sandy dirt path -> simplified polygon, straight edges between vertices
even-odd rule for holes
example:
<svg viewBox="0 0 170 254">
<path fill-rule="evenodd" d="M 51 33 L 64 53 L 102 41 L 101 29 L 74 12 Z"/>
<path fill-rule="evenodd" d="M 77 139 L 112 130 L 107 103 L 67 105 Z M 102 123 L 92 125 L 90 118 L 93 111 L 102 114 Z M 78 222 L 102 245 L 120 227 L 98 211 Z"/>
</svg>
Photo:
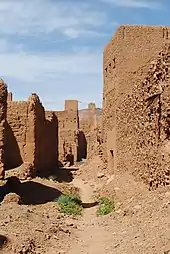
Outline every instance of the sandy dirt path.
<svg viewBox="0 0 170 254">
<path fill-rule="evenodd" d="M 109 252 L 110 243 L 112 240 L 113 236 L 101 222 L 100 218 L 96 216 L 96 212 L 97 208 L 96 206 L 90 208 L 84 209 L 84 213 L 82 218 L 79 222 L 79 224 L 77 234 L 77 241 L 73 244 L 71 249 L 69 253 L 72 254 L 77 254 L 81 253 L 88 254 L 96 254 L 111 253 L 113 252 Z M 83 203 L 92 203 L 95 201 L 93 197 L 94 191 L 94 187 L 92 187 L 89 183 L 85 183 L 85 182 L 79 179 L 74 179 L 73 182 L 74 186 L 80 188 L 81 200 L 82 198 Z"/>
</svg>

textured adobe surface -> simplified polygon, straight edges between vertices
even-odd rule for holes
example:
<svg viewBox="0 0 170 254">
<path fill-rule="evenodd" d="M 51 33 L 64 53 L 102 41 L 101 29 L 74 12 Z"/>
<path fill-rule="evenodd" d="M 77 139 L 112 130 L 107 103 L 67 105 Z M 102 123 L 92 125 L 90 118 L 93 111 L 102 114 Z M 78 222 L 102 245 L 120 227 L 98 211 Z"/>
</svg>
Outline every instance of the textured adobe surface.
<svg viewBox="0 0 170 254">
<path fill-rule="evenodd" d="M 28 101 L 19 102 L 15 101 L 9 101 L 7 109 L 7 118 L 5 138 L 5 165 L 6 169 L 14 168 L 19 166 L 23 163 L 31 163 L 33 166 L 33 168 L 42 172 L 46 172 L 50 169 L 54 168 L 57 164 L 57 156 L 58 134 L 57 119 L 53 114 L 49 114 L 46 119 L 44 108 L 41 103 L 38 96 L 36 94 L 32 94 L 28 99 Z"/>
<path fill-rule="evenodd" d="M 90 103 L 88 106 L 88 109 L 82 110 L 79 111 L 80 132 L 80 136 L 79 141 L 80 139 L 79 145 L 80 143 L 80 148 L 82 151 L 86 149 L 86 151 L 87 158 L 93 157 L 96 152 L 97 154 L 98 148 L 98 143 L 97 139 L 98 135 L 98 131 L 100 130 L 101 120 L 101 109 L 97 109 L 94 103 Z M 82 137 L 84 134 L 84 140 Z M 84 148 L 83 146 L 84 144 Z M 86 148 L 85 147 L 86 144 Z"/>
<path fill-rule="evenodd" d="M 102 133 L 103 143 L 103 152 L 112 172 L 117 171 L 122 172 L 128 170 L 137 176 L 140 176 L 151 188 L 156 187 L 160 184 L 169 184 L 169 154 L 170 150 L 169 135 L 169 110 L 170 82 L 169 78 L 170 56 L 170 43 L 169 39 L 170 27 L 142 26 L 125 26 L 121 25 L 113 38 L 104 50 L 104 82 L 103 105 L 103 129 Z"/>
<path fill-rule="evenodd" d="M 5 160 L 4 155 L 4 151 L 5 133 L 6 115 L 7 109 L 7 94 L 8 94 L 7 90 L 7 86 L 2 79 L 1 81 L 0 79 L 0 177 L 1 179 L 4 178 L 4 160 Z"/>
<path fill-rule="evenodd" d="M 87 153 L 91 154 L 97 145 L 97 137 L 96 130 L 93 132 L 97 125 L 96 109 L 94 104 L 89 104 L 89 107 L 87 116 L 80 120 L 82 131 L 79 127 L 78 100 L 69 100 L 65 101 L 65 111 L 45 111 L 37 95 L 33 93 L 28 99 L 28 101 L 12 101 L 12 94 L 8 94 L 8 102 L 7 119 L 5 131 L 5 168 L 10 169 L 18 167 L 21 165 L 32 164 L 32 175 L 34 175 L 36 168 L 36 171 L 44 174 L 53 169 L 58 163 L 58 159 L 61 163 L 68 161 L 72 164 L 76 161 L 86 157 Z M 88 145 L 87 143 L 86 136 L 88 136 Z"/>
<path fill-rule="evenodd" d="M 70 160 L 69 156 L 72 157 L 72 161 L 77 161 L 78 157 L 78 130 L 79 126 L 78 111 L 78 101 L 74 100 L 66 100 L 65 103 L 65 110 L 63 111 L 55 111 L 54 114 L 58 120 L 58 146 L 59 162 L 63 162 L 67 160 L 71 161 Z"/>
</svg>

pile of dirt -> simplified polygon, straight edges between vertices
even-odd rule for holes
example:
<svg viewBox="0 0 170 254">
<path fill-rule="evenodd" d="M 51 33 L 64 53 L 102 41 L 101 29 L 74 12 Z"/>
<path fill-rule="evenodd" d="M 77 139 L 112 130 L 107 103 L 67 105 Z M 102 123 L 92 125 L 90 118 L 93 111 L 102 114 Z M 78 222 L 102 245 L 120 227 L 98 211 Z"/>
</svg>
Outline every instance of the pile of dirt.
<svg viewBox="0 0 170 254">
<path fill-rule="evenodd" d="M 21 198 L 20 196 L 15 193 L 11 193 L 7 194 L 4 198 L 2 202 L 2 204 L 6 203 L 9 204 L 7 203 L 12 203 L 21 204 L 22 203 Z"/>
</svg>

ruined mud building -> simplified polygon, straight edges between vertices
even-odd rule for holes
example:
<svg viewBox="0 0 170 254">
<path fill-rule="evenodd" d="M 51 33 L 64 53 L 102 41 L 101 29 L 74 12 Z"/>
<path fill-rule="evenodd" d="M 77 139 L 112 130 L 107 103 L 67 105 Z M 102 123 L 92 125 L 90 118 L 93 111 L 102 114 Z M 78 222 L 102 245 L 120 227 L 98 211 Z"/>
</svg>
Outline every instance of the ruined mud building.
<svg viewBox="0 0 170 254">
<path fill-rule="evenodd" d="M 12 101 L 12 95 L 8 95 L 7 108 L 7 113 L 5 129 L 5 147 L 4 145 L 5 153 L 5 168 L 10 169 L 18 167 L 24 163 L 31 163 L 34 169 L 40 170 L 41 172 L 50 170 L 50 168 L 54 168 L 56 166 L 58 155 L 58 131 L 56 118 L 53 113 L 46 115 L 44 108 L 41 103 L 38 96 L 36 94 L 32 94 L 27 101 Z"/>
<path fill-rule="evenodd" d="M 102 131 L 103 149 L 103 153 L 111 173 L 122 172 L 128 170 L 137 177 L 142 178 L 151 188 L 170 183 L 170 86 L 170 27 L 154 26 L 145 26 L 121 25 L 116 32 L 114 36 L 104 50 L 104 79 L 103 102 Z"/>
<path fill-rule="evenodd" d="M 95 114 L 95 105 L 93 105 L 93 111 L 89 108 L 86 113 L 88 117 L 85 122 L 81 119 L 79 122 L 78 101 L 74 100 L 65 100 L 65 109 L 62 111 L 45 111 L 45 110 L 39 98 L 36 94 L 32 94 L 27 101 L 13 101 L 12 94 L 7 92 L 7 87 L 3 80 L 0 81 L 0 95 L 1 93 L 0 102 L 1 106 L 0 131 L 1 144 L 0 151 L 0 159 L 1 163 L 0 167 L 1 171 L 1 179 L 4 175 L 4 169 L 12 169 L 24 164 L 28 164 L 32 165 L 31 177 L 37 174 L 47 174 L 58 165 L 63 165 L 64 162 L 69 161 L 72 165 L 75 162 L 87 157 L 87 145 L 86 136 L 91 129 L 97 125 L 94 124 Z"/>
</svg>

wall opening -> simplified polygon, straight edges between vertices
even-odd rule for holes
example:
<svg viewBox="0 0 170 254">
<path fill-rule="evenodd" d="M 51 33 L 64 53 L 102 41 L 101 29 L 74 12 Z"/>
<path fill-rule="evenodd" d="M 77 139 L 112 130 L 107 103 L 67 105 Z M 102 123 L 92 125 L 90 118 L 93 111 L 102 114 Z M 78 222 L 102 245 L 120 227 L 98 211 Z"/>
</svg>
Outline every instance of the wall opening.
<svg viewBox="0 0 170 254">
<path fill-rule="evenodd" d="M 114 171 L 114 152 L 111 148 L 109 151 L 108 158 L 108 168 L 110 173 L 112 174 Z"/>
<path fill-rule="evenodd" d="M 111 157 L 113 158 L 114 156 L 113 150 L 110 150 Z"/>
</svg>

